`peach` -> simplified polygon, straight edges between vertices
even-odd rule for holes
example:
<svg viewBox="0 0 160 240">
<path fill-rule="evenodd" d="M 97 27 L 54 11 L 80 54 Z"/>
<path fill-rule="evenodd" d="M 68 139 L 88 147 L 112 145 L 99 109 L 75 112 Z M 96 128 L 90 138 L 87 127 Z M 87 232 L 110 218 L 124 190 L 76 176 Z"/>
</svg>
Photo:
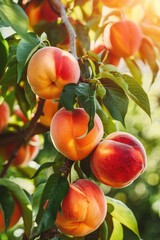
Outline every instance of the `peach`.
<svg viewBox="0 0 160 240">
<path fill-rule="evenodd" d="M 34 135 L 31 139 L 26 145 L 22 145 L 18 151 L 17 154 L 12 163 L 12 165 L 20 167 L 26 166 L 30 160 L 31 161 L 34 160 L 38 154 L 40 149 L 41 143 L 40 136 L 38 135 Z M 0 151 L 0 152 L 4 159 L 4 160 L 8 160 L 13 152 L 16 146 L 16 144 L 10 144 L 2 148 Z"/>
<path fill-rule="evenodd" d="M 91 156 L 91 168 L 96 178 L 101 182 L 112 187 L 119 188 L 127 186 L 133 182 L 134 180 L 138 178 L 141 173 L 145 170 L 147 162 L 145 149 L 142 144 L 137 138 L 132 135 L 128 133 L 122 132 L 116 132 L 109 135 L 102 141 L 98 144 Z"/>
<path fill-rule="evenodd" d="M 8 123 L 8 122 L 10 115 L 10 109 L 7 103 L 5 102 L 4 102 L 0 104 L 0 133 L 4 130 Z"/>
<path fill-rule="evenodd" d="M 62 211 L 57 213 L 57 217 L 55 222 L 59 229 L 65 234 L 75 236 L 83 236 L 89 234 L 95 230 L 101 225 L 104 220 L 106 216 L 107 210 L 107 205 L 104 194 L 100 188 L 94 183 L 88 180 L 84 179 L 80 179 L 70 184 L 69 192 L 65 197 L 62 202 Z"/>
<path fill-rule="evenodd" d="M 48 0 L 38 1 L 40 0 L 32 0 L 26 5 L 22 6 L 27 14 L 29 19 L 29 23 L 31 27 L 35 27 L 33 26 L 43 21 L 50 22 L 55 21 L 58 17 L 56 13 L 51 8 Z"/>
<path fill-rule="evenodd" d="M 44 47 L 36 52 L 31 58 L 28 65 L 27 73 L 28 81 L 31 86 L 32 90 L 40 97 L 44 99 L 55 99 L 59 98 L 64 86 L 70 83 L 78 83 L 80 75 L 80 70 L 78 62 L 74 57 L 73 55 L 66 51 L 56 47 Z"/>
<path fill-rule="evenodd" d="M 140 26 L 134 22 L 129 20 L 121 20 L 121 21 L 109 24 L 105 27 L 103 36 L 104 38 L 104 44 L 108 50 L 112 52 L 115 56 L 120 57 L 126 58 L 131 56 L 135 54 L 138 50 L 141 44 L 142 38 L 142 32 Z"/>
<path fill-rule="evenodd" d="M 119 8 L 124 7 L 129 5 L 133 0 L 101 0 L 102 4 L 103 4 L 108 7 L 113 8 Z"/>
<path fill-rule="evenodd" d="M 93 150 L 96 146 L 101 140 L 104 133 L 103 126 L 101 120 L 97 114 L 95 115 L 94 122 L 94 127 L 87 134 L 88 128 L 89 117 L 88 115 L 83 108 L 76 108 L 73 112 L 65 110 L 65 108 L 61 108 L 61 109 L 57 111 L 53 118 L 51 122 L 50 129 L 50 133 L 52 141 L 56 149 L 68 158 L 75 161 L 80 160 L 88 156 Z"/>
<path fill-rule="evenodd" d="M 14 202 L 15 203 L 14 206 L 13 214 L 12 214 L 9 225 L 9 229 L 16 225 L 22 215 L 20 207 L 17 201 L 15 199 Z M 0 232 L 4 232 L 5 230 L 5 225 L 3 213 L 0 207 Z"/>
<path fill-rule="evenodd" d="M 58 109 L 59 103 L 58 101 L 54 101 L 49 99 L 45 101 L 43 109 L 43 116 L 42 114 L 39 120 L 39 121 L 41 124 L 46 126 L 49 127 L 52 119 L 54 115 L 57 111 Z"/>
</svg>

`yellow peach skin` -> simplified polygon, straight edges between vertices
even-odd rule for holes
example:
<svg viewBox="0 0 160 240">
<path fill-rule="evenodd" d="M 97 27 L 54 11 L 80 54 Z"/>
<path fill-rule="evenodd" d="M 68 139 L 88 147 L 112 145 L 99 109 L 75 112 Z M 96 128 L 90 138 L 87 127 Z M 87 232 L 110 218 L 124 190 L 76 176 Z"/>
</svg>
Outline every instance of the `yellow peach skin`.
<svg viewBox="0 0 160 240">
<path fill-rule="evenodd" d="M 56 47 L 44 47 L 36 52 L 31 58 L 28 65 L 27 71 L 27 75 L 28 81 L 34 93 L 38 95 L 40 97 L 44 99 L 55 99 L 59 98 L 64 86 L 70 83 L 78 83 L 80 75 L 80 69 L 77 61 L 72 54 L 64 50 L 62 50 Z"/>
<path fill-rule="evenodd" d="M 22 215 L 21 210 L 19 204 L 15 201 L 13 213 L 11 217 L 9 225 L 9 229 L 11 228 L 15 225 L 16 225 Z M 3 213 L 0 207 L 0 232 L 4 232 L 5 230 L 5 226 Z"/>
<path fill-rule="evenodd" d="M 108 7 L 115 8 L 119 8 L 127 6 L 132 2 L 134 1 L 132 0 L 101 0 L 102 3 Z"/>
<path fill-rule="evenodd" d="M 65 234 L 75 236 L 84 236 L 92 232 L 98 228 L 102 223 L 106 217 L 107 209 L 107 205 L 105 197 L 103 193 L 99 187 L 94 183 L 88 180 L 80 179 L 70 185 L 69 192 L 65 197 L 62 202 L 62 213 L 58 212 L 56 222 L 55 222 L 59 229 Z"/>
<path fill-rule="evenodd" d="M 96 178 L 101 182 L 112 187 L 119 188 L 127 186 L 133 182 L 134 180 L 138 178 L 141 173 L 145 170 L 147 163 L 146 153 L 144 148 L 141 142 L 137 138 L 132 135 L 128 133 L 122 132 L 116 132 L 109 135 L 102 141 L 98 144 L 91 156 L 91 168 Z"/>
<path fill-rule="evenodd" d="M 141 44 L 142 38 L 142 32 L 140 26 L 134 22 L 129 20 L 124 20 L 117 22 L 110 24 L 109 24 L 105 27 L 103 36 L 104 38 L 104 44 L 108 50 L 110 50 L 115 56 L 120 57 L 126 58 L 131 56 L 135 54 L 138 50 Z"/>
<path fill-rule="evenodd" d="M 88 128 L 89 117 L 85 110 L 81 108 L 76 108 L 73 112 L 65 110 L 65 108 L 61 108 L 61 109 L 57 111 L 53 118 L 51 122 L 50 129 L 50 133 L 52 141 L 57 150 L 70 159 L 75 161 L 80 160 L 88 156 L 93 150 L 96 146 L 101 140 L 103 136 L 104 132 L 103 127 L 101 120 L 97 114 L 95 116 L 94 123 L 94 127 L 87 134 Z"/>
</svg>

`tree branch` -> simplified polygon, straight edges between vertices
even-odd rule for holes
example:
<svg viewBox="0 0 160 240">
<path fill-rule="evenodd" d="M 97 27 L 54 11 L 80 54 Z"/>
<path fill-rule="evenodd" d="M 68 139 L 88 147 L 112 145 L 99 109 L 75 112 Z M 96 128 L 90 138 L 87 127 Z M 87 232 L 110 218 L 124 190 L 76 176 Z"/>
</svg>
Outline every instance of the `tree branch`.
<svg viewBox="0 0 160 240">
<path fill-rule="evenodd" d="M 73 27 L 68 19 L 66 11 L 64 5 L 58 0 L 49 0 L 51 6 L 54 11 L 55 7 L 55 4 L 59 10 L 62 20 L 66 27 L 67 31 L 69 35 L 70 45 L 70 51 L 73 56 L 77 59 L 78 59 L 76 49 L 76 34 Z"/>
</svg>

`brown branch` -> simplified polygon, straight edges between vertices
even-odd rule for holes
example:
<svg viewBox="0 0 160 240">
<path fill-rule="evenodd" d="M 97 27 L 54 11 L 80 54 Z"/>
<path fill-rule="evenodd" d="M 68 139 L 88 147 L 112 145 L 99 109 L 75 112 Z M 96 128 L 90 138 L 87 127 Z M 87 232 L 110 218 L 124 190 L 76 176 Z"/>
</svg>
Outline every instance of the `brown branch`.
<svg viewBox="0 0 160 240">
<path fill-rule="evenodd" d="M 69 35 L 70 43 L 70 51 L 73 56 L 77 59 L 78 59 L 76 49 L 76 35 L 75 31 L 73 27 L 68 19 L 66 11 L 64 5 L 58 0 L 49 0 L 51 6 L 54 11 L 55 7 L 55 4 L 59 10 L 60 14 L 60 15 Z"/>
<path fill-rule="evenodd" d="M 37 122 L 40 116 L 42 115 L 44 103 L 46 101 L 42 99 L 40 99 L 38 103 L 37 111 L 36 112 L 34 116 L 30 122 L 29 126 L 25 129 L 23 129 L 20 133 L 16 134 L 12 135 L 12 137 L 15 136 L 12 139 L 13 143 L 17 142 L 18 139 L 18 142 L 15 147 L 12 153 L 7 162 L 4 166 L 0 174 L 0 176 L 1 178 L 5 176 L 8 170 L 8 169 L 17 155 L 18 153 L 18 151 L 22 145 L 28 142 L 33 135 L 34 135 L 37 124 Z M 3 140 L 2 139 L 1 142 L 1 144 L 2 140 L 4 145 L 5 141 Z M 19 138 L 17 135 L 19 134 Z M 9 138 L 10 140 L 10 137 Z"/>
</svg>

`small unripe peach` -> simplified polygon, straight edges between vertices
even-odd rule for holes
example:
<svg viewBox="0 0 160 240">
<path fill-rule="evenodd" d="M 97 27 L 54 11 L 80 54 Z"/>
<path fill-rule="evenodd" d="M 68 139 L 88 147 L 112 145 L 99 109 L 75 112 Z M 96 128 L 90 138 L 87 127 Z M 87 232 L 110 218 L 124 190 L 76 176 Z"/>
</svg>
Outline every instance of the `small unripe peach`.
<svg viewBox="0 0 160 240">
<path fill-rule="evenodd" d="M 14 208 L 13 213 L 11 217 L 9 225 L 9 229 L 16 225 L 22 215 L 21 209 L 19 205 L 15 199 L 14 204 Z M 0 232 L 4 232 L 5 230 L 5 225 L 4 216 L 2 211 L 0 207 Z"/>
<path fill-rule="evenodd" d="M 102 223 L 106 217 L 107 209 L 107 205 L 104 194 L 100 188 L 94 183 L 88 180 L 80 179 L 70 185 L 69 192 L 65 197 L 62 202 L 62 213 L 58 212 L 56 222 L 55 222 L 59 229 L 65 234 L 75 236 L 83 236 L 88 234 L 92 232 L 98 228 Z"/>
<path fill-rule="evenodd" d="M 128 133 L 122 132 L 116 132 L 109 135 L 101 142 L 97 146 L 91 156 L 91 168 L 96 178 L 101 182 L 107 185 L 118 188 L 124 187 L 132 183 L 136 179 L 138 178 L 141 173 L 145 170 L 147 162 L 146 153 L 144 148 L 141 142 L 137 138 L 132 135 Z"/>
<path fill-rule="evenodd" d="M 56 47 L 44 47 L 36 52 L 31 58 L 28 65 L 27 74 L 28 81 L 31 86 L 31 87 L 35 94 L 44 99 L 55 99 L 59 98 L 64 86 L 70 83 L 78 83 L 80 75 L 80 70 L 78 62 L 74 57 L 73 55 L 66 51 Z"/>
<path fill-rule="evenodd" d="M 89 117 L 85 110 L 81 108 L 76 108 L 73 112 L 65 110 L 65 108 L 61 108 L 61 109 L 57 111 L 53 118 L 51 122 L 50 129 L 50 133 L 52 141 L 57 150 L 70 159 L 75 161 L 80 160 L 88 156 L 93 150 L 96 146 L 101 140 L 104 133 L 103 126 L 101 120 L 97 114 L 95 115 L 94 122 L 94 126 L 87 134 L 88 128 Z"/>
<path fill-rule="evenodd" d="M 115 56 L 120 57 L 126 58 L 131 56 L 135 54 L 138 50 L 141 44 L 142 38 L 142 32 L 140 26 L 134 22 L 129 20 L 124 20 L 117 22 L 108 24 L 105 28 L 104 31 L 104 44 L 108 50 L 112 52 Z"/>
<path fill-rule="evenodd" d="M 0 104 L 0 133 L 4 130 L 8 123 L 8 122 L 10 115 L 10 109 L 7 103 L 6 102 L 2 102 L 4 103 Z"/>
</svg>

